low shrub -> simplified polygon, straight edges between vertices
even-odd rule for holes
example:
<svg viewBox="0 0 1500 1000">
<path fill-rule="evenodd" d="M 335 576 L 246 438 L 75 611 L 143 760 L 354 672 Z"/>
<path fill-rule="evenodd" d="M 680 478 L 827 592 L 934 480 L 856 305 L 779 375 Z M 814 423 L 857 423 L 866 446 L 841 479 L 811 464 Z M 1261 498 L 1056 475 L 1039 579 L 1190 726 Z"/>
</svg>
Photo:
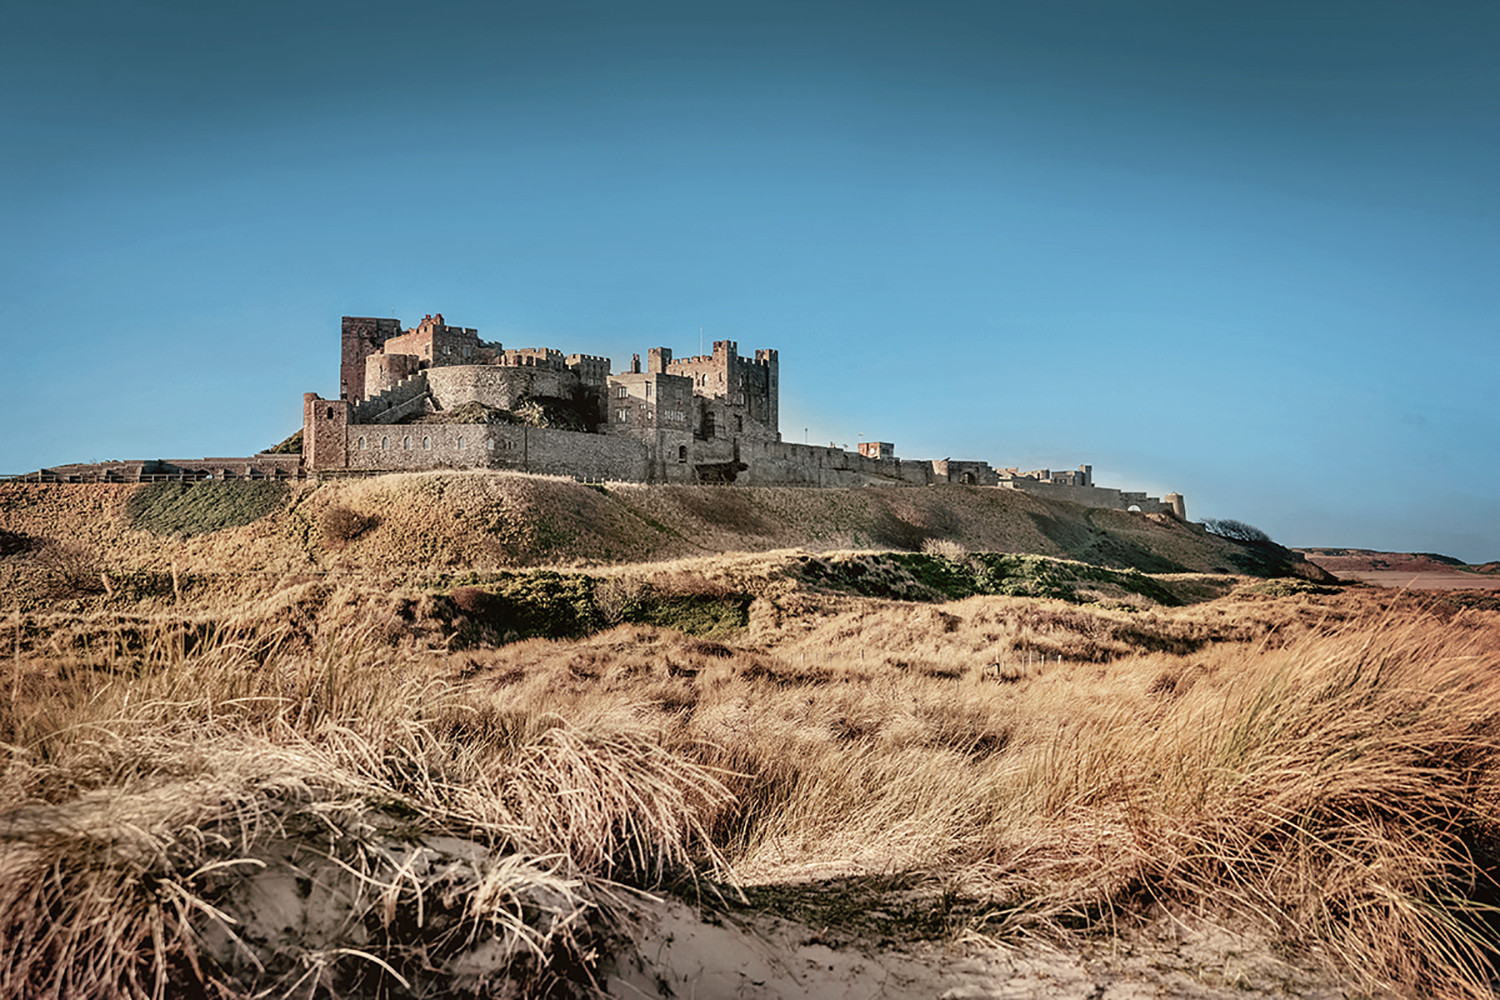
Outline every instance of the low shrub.
<svg viewBox="0 0 1500 1000">
<path fill-rule="evenodd" d="M 922 601 L 950 601 L 978 595 L 1055 598 L 1081 604 L 1095 598 L 1078 593 L 1081 587 L 1101 583 L 1143 596 L 1162 606 L 1176 606 L 1184 603 L 1168 587 L 1149 576 L 1133 570 L 1123 571 L 1032 556 L 984 552 L 964 557 L 926 552 L 919 553 L 884 553 L 806 558 L 799 571 L 805 580 L 877 598 Z"/>
<path fill-rule="evenodd" d="M 96 552 L 86 544 L 68 540 L 55 539 L 44 542 L 36 552 L 36 559 L 50 585 L 51 597 L 70 598 L 99 593 L 105 590 L 102 566 Z"/>
<path fill-rule="evenodd" d="M 447 596 L 453 611 L 454 649 L 531 638 L 577 638 L 592 633 L 604 624 L 593 602 L 593 578 L 583 574 L 564 574 L 551 571 L 539 571 L 532 573 L 505 574 L 483 586 L 457 587 Z"/>
<path fill-rule="evenodd" d="M 956 540 L 929 538 L 922 543 L 921 550 L 923 554 L 943 558 L 953 562 L 961 562 L 967 556 L 968 552 L 964 545 Z"/>
<path fill-rule="evenodd" d="M 347 543 L 357 539 L 373 527 L 375 520 L 359 513 L 344 505 L 334 505 L 325 509 L 319 519 L 319 527 L 324 540 L 336 543 Z"/>
<path fill-rule="evenodd" d="M 31 540 L 25 535 L 21 533 L 0 529 L 0 558 L 26 551 L 31 547 Z"/>
</svg>

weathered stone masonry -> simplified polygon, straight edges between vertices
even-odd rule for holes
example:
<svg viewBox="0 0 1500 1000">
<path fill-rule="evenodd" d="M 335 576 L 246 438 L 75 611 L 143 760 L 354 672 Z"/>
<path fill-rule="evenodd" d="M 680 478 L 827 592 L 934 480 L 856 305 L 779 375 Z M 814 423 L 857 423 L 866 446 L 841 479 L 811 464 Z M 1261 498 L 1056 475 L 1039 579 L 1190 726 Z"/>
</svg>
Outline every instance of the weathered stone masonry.
<svg viewBox="0 0 1500 1000">
<path fill-rule="evenodd" d="M 977 459 L 902 460 L 891 442 L 863 442 L 857 452 L 782 441 L 779 429 L 779 354 L 770 348 L 742 358 L 734 341 L 715 341 L 711 354 L 677 359 L 669 347 L 650 348 L 644 368 L 637 353 L 626 370 L 613 374 L 610 359 L 542 347 L 510 348 L 481 340 L 476 329 L 448 325 L 441 314 L 431 314 L 410 330 L 394 318 L 342 317 L 339 399 L 304 394 L 302 455 L 259 455 L 248 458 L 96 463 L 43 469 L 20 479 L 132 482 L 157 479 L 321 477 L 439 469 L 498 469 L 615 481 L 826 487 L 956 484 L 1012 489 L 1089 506 L 1187 517 L 1184 499 L 1174 492 L 1161 499 L 1094 486 L 1090 465 L 1071 471 L 999 469 Z M 549 412 L 573 429 L 531 424 L 559 422 Z"/>
<path fill-rule="evenodd" d="M 742 358 L 734 341 L 715 341 L 712 354 L 678 359 L 668 347 L 650 348 L 644 368 L 636 354 L 626 370 L 612 374 L 610 359 L 541 348 L 510 349 L 481 340 L 474 329 L 448 326 L 440 313 L 403 332 L 398 321 L 345 316 L 342 325 L 342 398 L 305 397 L 304 458 L 307 475 L 447 468 L 493 468 L 623 481 L 825 486 L 966 484 L 1014 489 L 1096 507 L 1187 516 L 1181 496 L 1170 493 L 1165 500 L 1094 486 L 1089 465 L 1072 472 L 997 470 L 984 461 L 946 459 L 914 461 L 898 459 L 890 442 L 863 443 L 857 452 L 782 442 L 779 430 L 779 355 L 768 348 Z M 565 401 L 590 418 L 591 433 L 513 423 L 411 423 L 412 419 L 476 404 L 513 413 L 529 401 Z"/>
</svg>

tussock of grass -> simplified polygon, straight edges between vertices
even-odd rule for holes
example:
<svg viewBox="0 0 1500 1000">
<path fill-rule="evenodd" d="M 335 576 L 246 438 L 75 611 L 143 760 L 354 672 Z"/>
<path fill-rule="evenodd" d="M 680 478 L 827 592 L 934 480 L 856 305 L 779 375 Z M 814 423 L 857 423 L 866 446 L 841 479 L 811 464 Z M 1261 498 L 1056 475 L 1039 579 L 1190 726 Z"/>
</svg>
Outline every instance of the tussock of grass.
<svg viewBox="0 0 1500 1000">
<path fill-rule="evenodd" d="M 581 733 L 555 717 L 525 732 L 455 727 L 452 718 L 473 712 L 448 679 L 415 670 L 360 634 L 329 638 L 305 654 L 291 654 L 274 637 L 222 634 L 189 650 L 177 634 L 164 633 L 123 670 L 110 658 L 57 671 L 26 660 L 15 697 L 0 703 L 0 736 L 7 753 L 0 788 L 0 995 L 165 996 L 188 989 L 242 995 L 268 990 L 388 991 L 394 983 L 422 983 L 427 990 L 518 989 L 532 993 L 583 968 L 599 893 L 588 880 L 604 874 L 652 880 L 694 858 L 714 859 L 702 818 L 727 800 L 714 776 L 636 733 Z M 315 874 L 304 929 L 290 937 L 263 908 L 285 884 Z"/>
</svg>

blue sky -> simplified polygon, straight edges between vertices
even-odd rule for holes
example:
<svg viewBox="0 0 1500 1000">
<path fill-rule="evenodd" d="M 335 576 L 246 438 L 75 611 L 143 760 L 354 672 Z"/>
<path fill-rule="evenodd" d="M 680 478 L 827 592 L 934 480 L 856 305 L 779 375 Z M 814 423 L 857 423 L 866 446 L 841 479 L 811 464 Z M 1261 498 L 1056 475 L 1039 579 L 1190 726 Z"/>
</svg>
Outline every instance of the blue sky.
<svg viewBox="0 0 1500 1000">
<path fill-rule="evenodd" d="M 781 350 L 783 437 L 818 442 L 894 441 L 902 458 L 973 458 L 1029 468 L 1092 465 L 1101 484 L 1186 494 L 1190 516 L 1245 519 L 1287 544 L 1441 551 L 1472 561 L 1500 558 L 1500 290 L 1500 60 L 1500 7 L 1492 3 L 1305 2 L 671 3 L 19 2 L 0 15 L 0 289 L 8 391 L 0 396 L 0 473 L 88 459 L 245 455 L 295 430 L 304 390 L 336 395 L 339 316 L 443 314 L 492 341 L 609 355 L 618 368 L 653 345 L 696 354 L 701 336 Z"/>
</svg>

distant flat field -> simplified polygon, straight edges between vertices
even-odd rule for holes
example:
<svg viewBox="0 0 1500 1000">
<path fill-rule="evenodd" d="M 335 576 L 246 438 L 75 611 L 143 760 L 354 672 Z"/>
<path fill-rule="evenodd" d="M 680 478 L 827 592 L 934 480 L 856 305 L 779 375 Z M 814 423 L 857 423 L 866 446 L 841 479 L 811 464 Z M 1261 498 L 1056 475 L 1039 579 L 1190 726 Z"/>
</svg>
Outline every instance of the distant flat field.
<svg viewBox="0 0 1500 1000">
<path fill-rule="evenodd" d="M 1500 590 L 1500 576 L 1487 576 L 1458 572 L 1383 570 L 1337 570 L 1337 575 L 1344 578 L 1350 578 L 1385 587 L 1402 588 L 1417 590 L 1448 590 L 1453 589 Z"/>
</svg>

